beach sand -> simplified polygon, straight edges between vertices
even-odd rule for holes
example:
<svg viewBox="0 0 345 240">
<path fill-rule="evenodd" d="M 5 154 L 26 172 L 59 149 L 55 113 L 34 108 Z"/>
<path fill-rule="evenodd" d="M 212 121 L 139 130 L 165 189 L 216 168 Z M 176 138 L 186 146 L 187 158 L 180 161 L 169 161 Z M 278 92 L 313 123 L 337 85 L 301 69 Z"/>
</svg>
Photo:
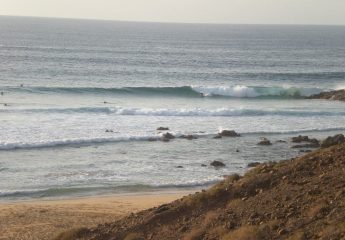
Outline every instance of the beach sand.
<svg viewBox="0 0 345 240">
<path fill-rule="evenodd" d="M 102 197 L 83 198 L 64 200 L 51 200 L 41 201 L 43 200 L 9 203 L 0 203 L 0 240 L 6 240 L 14 239 L 19 240 L 39 240 L 51 239 L 61 232 L 65 231 L 72 228 L 85 227 L 93 227 L 106 222 L 111 222 L 125 215 L 173 201 L 188 194 L 190 192 L 164 192 L 162 193 L 147 193 L 140 195 L 121 195 Z"/>
</svg>

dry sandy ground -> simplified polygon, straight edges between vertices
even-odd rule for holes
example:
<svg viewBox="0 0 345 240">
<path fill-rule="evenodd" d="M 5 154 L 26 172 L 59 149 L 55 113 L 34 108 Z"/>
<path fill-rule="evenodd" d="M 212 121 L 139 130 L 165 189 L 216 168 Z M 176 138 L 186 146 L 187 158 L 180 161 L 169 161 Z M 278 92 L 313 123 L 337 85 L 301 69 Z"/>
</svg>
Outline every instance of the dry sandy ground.
<svg viewBox="0 0 345 240">
<path fill-rule="evenodd" d="M 46 240 L 54 238 L 57 234 L 68 229 L 78 227 L 93 227 L 106 222 L 112 222 L 117 219 L 132 212 L 135 212 L 173 201 L 184 196 L 188 192 L 180 192 L 178 193 L 168 193 L 135 195 L 124 195 L 94 198 L 84 198 L 68 200 L 38 201 L 10 203 L 0 203 L 0 240 Z"/>
</svg>

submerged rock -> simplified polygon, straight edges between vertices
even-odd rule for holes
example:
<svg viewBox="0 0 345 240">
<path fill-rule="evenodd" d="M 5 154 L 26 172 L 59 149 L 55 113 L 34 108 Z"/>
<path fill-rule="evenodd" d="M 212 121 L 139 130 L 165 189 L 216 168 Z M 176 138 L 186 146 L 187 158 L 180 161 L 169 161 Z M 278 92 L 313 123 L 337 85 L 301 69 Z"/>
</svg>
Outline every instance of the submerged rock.
<svg viewBox="0 0 345 240">
<path fill-rule="evenodd" d="M 345 142 L 345 138 L 343 134 L 339 134 L 335 135 L 336 136 L 326 138 L 321 144 L 321 148 L 325 148 L 339 144 L 340 144 Z"/>
<path fill-rule="evenodd" d="M 272 145 L 272 143 L 266 138 L 262 138 L 260 142 L 259 141 L 258 145 L 267 146 Z"/>
<path fill-rule="evenodd" d="M 225 167 L 226 166 L 223 162 L 217 161 L 213 161 L 210 165 L 214 167 Z"/>
<path fill-rule="evenodd" d="M 321 145 L 317 142 L 318 143 L 314 143 L 304 144 L 292 146 L 291 148 L 319 148 L 320 146 Z"/>
<path fill-rule="evenodd" d="M 175 136 L 172 134 L 168 132 L 162 135 L 163 138 L 171 139 L 175 139 Z"/>
<path fill-rule="evenodd" d="M 170 129 L 167 127 L 161 127 L 157 128 L 157 131 L 167 131 Z"/>
<path fill-rule="evenodd" d="M 147 139 L 149 140 L 147 141 L 151 142 L 158 141 L 158 139 L 153 137 Z"/>
<path fill-rule="evenodd" d="M 219 134 L 217 134 L 217 135 L 212 138 L 214 139 L 221 139 L 223 137 Z"/>
<path fill-rule="evenodd" d="M 222 137 L 239 137 L 242 136 L 233 130 L 223 130 L 218 134 Z"/>
<path fill-rule="evenodd" d="M 183 135 L 178 138 L 184 139 L 191 140 L 197 139 L 197 137 L 193 135 Z"/>
<path fill-rule="evenodd" d="M 300 150 L 299 152 L 304 153 L 308 153 L 313 151 L 311 150 Z"/>
<path fill-rule="evenodd" d="M 260 165 L 260 162 L 252 162 L 248 164 L 247 167 L 252 168 L 252 167 L 256 167 L 256 166 Z"/>
</svg>

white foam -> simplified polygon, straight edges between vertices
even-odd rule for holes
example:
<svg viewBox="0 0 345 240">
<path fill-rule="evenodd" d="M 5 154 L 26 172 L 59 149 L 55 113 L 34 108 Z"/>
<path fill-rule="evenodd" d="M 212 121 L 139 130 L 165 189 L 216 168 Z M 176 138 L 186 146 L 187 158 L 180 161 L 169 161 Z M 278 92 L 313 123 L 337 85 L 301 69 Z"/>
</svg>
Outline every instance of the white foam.
<svg viewBox="0 0 345 240">
<path fill-rule="evenodd" d="M 133 141 L 143 141 L 151 139 L 156 139 L 158 140 L 160 136 L 157 136 L 151 135 L 149 136 L 130 136 L 126 137 L 120 136 L 121 137 L 101 138 L 79 139 L 67 139 L 63 140 L 43 141 L 33 142 L 29 143 L 23 142 L 12 142 L 8 143 L 4 142 L 0 142 L 0 150 L 24 149 L 39 148 L 57 147 L 62 146 L 74 146 L 91 144 L 104 143 L 118 142 Z"/>
<path fill-rule="evenodd" d="M 279 87 L 265 87 L 247 86 L 237 85 L 235 86 L 217 86 L 213 87 L 209 86 L 205 87 L 206 86 L 190 86 L 193 90 L 202 94 L 207 97 L 208 96 L 224 96 L 240 98 L 244 98 L 269 97 L 302 97 L 309 96 L 313 94 L 318 93 L 322 91 L 322 89 L 316 88 L 300 88 L 287 86 Z"/>
</svg>

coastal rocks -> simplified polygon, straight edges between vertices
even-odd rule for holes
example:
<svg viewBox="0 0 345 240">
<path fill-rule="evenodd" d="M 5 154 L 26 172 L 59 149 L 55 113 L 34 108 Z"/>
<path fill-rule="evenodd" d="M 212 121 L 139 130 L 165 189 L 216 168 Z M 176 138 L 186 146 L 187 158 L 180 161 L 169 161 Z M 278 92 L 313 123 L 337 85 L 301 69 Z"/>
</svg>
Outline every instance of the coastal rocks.
<svg viewBox="0 0 345 240">
<path fill-rule="evenodd" d="M 170 140 L 175 139 L 175 136 L 172 134 L 168 132 L 166 133 L 164 133 L 161 137 L 161 141 L 165 142 L 169 142 Z"/>
<path fill-rule="evenodd" d="M 296 137 L 294 137 L 291 139 L 293 143 L 296 143 L 307 142 L 315 144 L 319 144 L 319 141 L 318 140 L 314 138 L 309 138 L 308 136 L 304 136 L 300 135 Z"/>
<path fill-rule="evenodd" d="M 309 137 L 308 136 L 304 136 L 300 135 L 296 137 L 292 137 L 292 142 L 297 143 L 299 143 L 304 142 L 309 140 Z"/>
<path fill-rule="evenodd" d="M 314 138 L 309 138 L 308 136 L 304 136 L 300 135 L 296 137 L 294 137 L 291 139 L 293 143 L 299 143 L 306 142 L 309 144 L 304 144 L 292 146 L 292 148 L 316 148 L 320 147 L 320 145 L 319 140 L 318 140 Z"/>
<path fill-rule="evenodd" d="M 343 89 L 341 90 L 332 91 L 326 92 L 322 92 L 318 94 L 310 95 L 312 96 L 307 97 L 307 99 L 323 99 L 330 100 L 345 101 L 345 89 Z"/>
<path fill-rule="evenodd" d="M 261 141 L 257 144 L 263 146 L 268 146 L 273 144 L 270 142 L 271 141 L 266 138 L 261 138 Z"/>
<path fill-rule="evenodd" d="M 233 130 L 223 130 L 219 133 L 218 134 L 219 136 L 224 137 L 240 137 L 241 135 L 237 133 Z"/>
<path fill-rule="evenodd" d="M 248 164 L 247 167 L 252 168 L 257 166 L 260 165 L 260 162 L 252 162 Z"/>
<path fill-rule="evenodd" d="M 213 139 L 221 139 L 222 137 L 222 136 L 218 134 L 219 135 L 214 136 Z"/>
<path fill-rule="evenodd" d="M 343 134 L 339 134 L 335 135 L 336 136 L 326 138 L 321 144 L 321 148 L 327 148 L 331 146 L 337 145 L 345 142 L 345 138 Z"/>
<path fill-rule="evenodd" d="M 157 131 L 169 131 L 169 128 L 167 127 L 161 127 L 157 128 Z"/>
<path fill-rule="evenodd" d="M 213 161 L 210 165 L 217 168 L 224 167 L 226 166 L 223 162 L 215 160 L 216 161 Z"/>
<path fill-rule="evenodd" d="M 106 129 L 105 132 L 108 133 L 113 133 L 114 131 L 110 129 Z"/>
<path fill-rule="evenodd" d="M 318 143 L 311 143 L 305 144 L 295 145 L 290 148 L 319 148 L 320 146 L 321 145 L 317 142 Z"/>
</svg>

